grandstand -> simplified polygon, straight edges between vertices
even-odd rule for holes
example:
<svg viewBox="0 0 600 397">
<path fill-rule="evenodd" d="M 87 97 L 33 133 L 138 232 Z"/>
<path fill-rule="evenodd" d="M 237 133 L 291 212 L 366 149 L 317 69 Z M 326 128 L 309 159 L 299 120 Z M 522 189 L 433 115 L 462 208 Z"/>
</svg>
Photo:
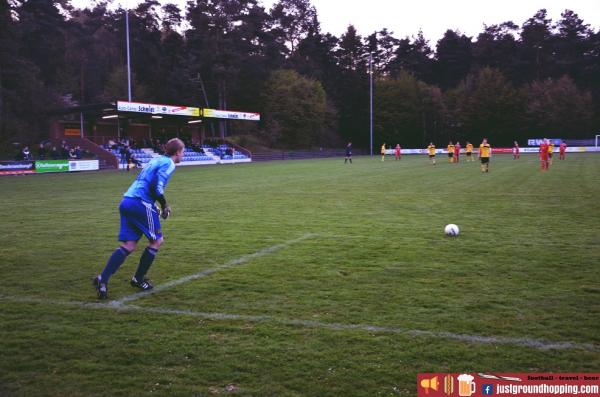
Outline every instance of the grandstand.
<svg viewBox="0 0 600 397">
<path fill-rule="evenodd" d="M 180 165 L 199 165 L 222 164 L 230 164 L 244 162 L 251 162 L 251 158 L 244 154 L 227 145 L 222 144 L 215 147 L 208 145 L 202 145 L 202 152 L 197 151 L 189 147 L 185 147 L 184 156 Z M 133 157 L 142 167 L 152 159 L 160 155 L 151 148 L 131 148 L 130 151 Z M 118 159 L 120 169 L 126 168 L 126 159 L 122 148 L 109 148 L 105 145 L 103 148 Z"/>
</svg>

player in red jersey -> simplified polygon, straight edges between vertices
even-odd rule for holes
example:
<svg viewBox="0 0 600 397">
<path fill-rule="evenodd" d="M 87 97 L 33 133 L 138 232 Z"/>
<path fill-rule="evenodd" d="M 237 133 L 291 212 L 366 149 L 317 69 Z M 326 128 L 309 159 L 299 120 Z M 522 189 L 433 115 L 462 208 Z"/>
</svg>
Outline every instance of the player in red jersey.
<svg viewBox="0 0 600 397">
<path fill-rule="evenodd" d="M 540 145 L 540 149 L 539 155 L 540 153 L 541 169 L 543 171 L 548 170 L 548 160 L 549 162 L 548 154 L 548 150 L 549 146 L 548 142 L 545 138 Z"/>
<path fill-rule="evenodd" d="M 398 143 L 395 148 L 395 159 L 397 160 L 401 160 L 401 147 Z"/>
<path fill-rule="evenodd" d="M 454 147 L 454 162 L 457 163 L 459 162 L 460 149 L 461 149 L 460 143 L 457 141 Z"/>
<path fill-rule="evenodd" d="M 559 146 L 559 160 L 564 160 L 565 158 L 566 146 L 567 146 L 565 142 L 563 141 L 561 141 L 561 143 Z"/>
<path fill-rule="evenodd" d="M 514 141 L 514 145 L 512 149 L 513 157 L 514 161 L 515 160 L 520 158 L 520 149 L 517 141 Z"/>
</svg>

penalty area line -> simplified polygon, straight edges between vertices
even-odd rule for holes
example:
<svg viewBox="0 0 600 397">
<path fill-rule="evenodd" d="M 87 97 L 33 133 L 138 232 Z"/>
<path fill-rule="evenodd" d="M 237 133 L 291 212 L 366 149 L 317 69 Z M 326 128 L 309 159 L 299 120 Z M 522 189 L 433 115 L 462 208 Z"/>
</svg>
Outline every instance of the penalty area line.
<svg viewBox="0 0 600 397">
<path fill-rule="evenodd" d="M 592 352 L 600 352 L 600 346 L 589 343 L 582 343 L 566 341 L 554 341 L 524 337 L 490 336 L 454 333 L 450 332 L 421 330 L 396 327 L 379 326 L 366 324 L 356 324 L 334 323 L 310 320 L 283 318 L 266 315 L 248 315 L 213 312 L 206 312 L 160 307 L 148 307 L 120 304 L 114 301 L 106 303 L 77 301 L 58 301 L 38 298 L 6 296 L 0 294 L 0 301 L 19 303 L 24 303 L 57 306 L 67 306 L 85 309 L 106 309 L 124 312 L 187 316 L 218 321 L 228 320 L 237 321 L 245 321 L 259 323 L 271 323 L 289 326 L 337 331 L 360 331 L 393 334 L 402 334 L 417 337 L 452 340 L 462 342 L 487 345 L 508 345 L 519 346 L 539 350 L 584 350 Z"/>
<path fill-rule="evenodd" d="M 200 278 L 208 276 L 218 271 L 238 266 L 253 259 L 262 257 L 313 237 L 318 235 L 314 233 L 307 233 L 297 238 L 285 242 L 264 248 L 251 254 L 245 255 L 230 261 L 222 265 L 212 268 L 190 275 L 159 285 L 155 286 L 152 290 L 144 291 L 125 296 L 117 300 L 109 302 L 114 305 L 119 305 L 139 299 L 144 297 L 188 282 Z"/>
</svg>

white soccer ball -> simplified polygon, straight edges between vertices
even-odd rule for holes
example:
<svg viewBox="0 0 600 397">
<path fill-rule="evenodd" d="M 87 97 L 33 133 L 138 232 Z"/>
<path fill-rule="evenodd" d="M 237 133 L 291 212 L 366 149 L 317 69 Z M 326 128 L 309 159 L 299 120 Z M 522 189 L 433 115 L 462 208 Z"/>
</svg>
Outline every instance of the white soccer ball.
<svg viewBox="0 0 600 397">
<path fill-rule="evenodd" d="M 459 228 L 457 225 L 453 224 L 450 224 L 446 225 L 444 230 L 446 235 L 451 237 L 458 236 L 459 234 Z"/>
</svg>

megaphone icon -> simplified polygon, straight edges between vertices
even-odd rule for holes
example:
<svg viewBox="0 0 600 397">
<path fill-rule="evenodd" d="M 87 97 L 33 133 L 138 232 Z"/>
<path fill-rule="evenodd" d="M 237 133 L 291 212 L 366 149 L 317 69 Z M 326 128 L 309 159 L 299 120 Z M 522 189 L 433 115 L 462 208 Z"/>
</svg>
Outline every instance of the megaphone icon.
<svg viewBox="0 0 600 397">
<path fill-rule="evenodd" d="M 428 393 L 430 389 L 434 389 L 432 390 L 437 391 L 439 385 L 438 378 L 439 377 L 435 376 L 429 379 L 422 379 L 420 385 L 424 388 L 426 393 Z"/>
</svg>

